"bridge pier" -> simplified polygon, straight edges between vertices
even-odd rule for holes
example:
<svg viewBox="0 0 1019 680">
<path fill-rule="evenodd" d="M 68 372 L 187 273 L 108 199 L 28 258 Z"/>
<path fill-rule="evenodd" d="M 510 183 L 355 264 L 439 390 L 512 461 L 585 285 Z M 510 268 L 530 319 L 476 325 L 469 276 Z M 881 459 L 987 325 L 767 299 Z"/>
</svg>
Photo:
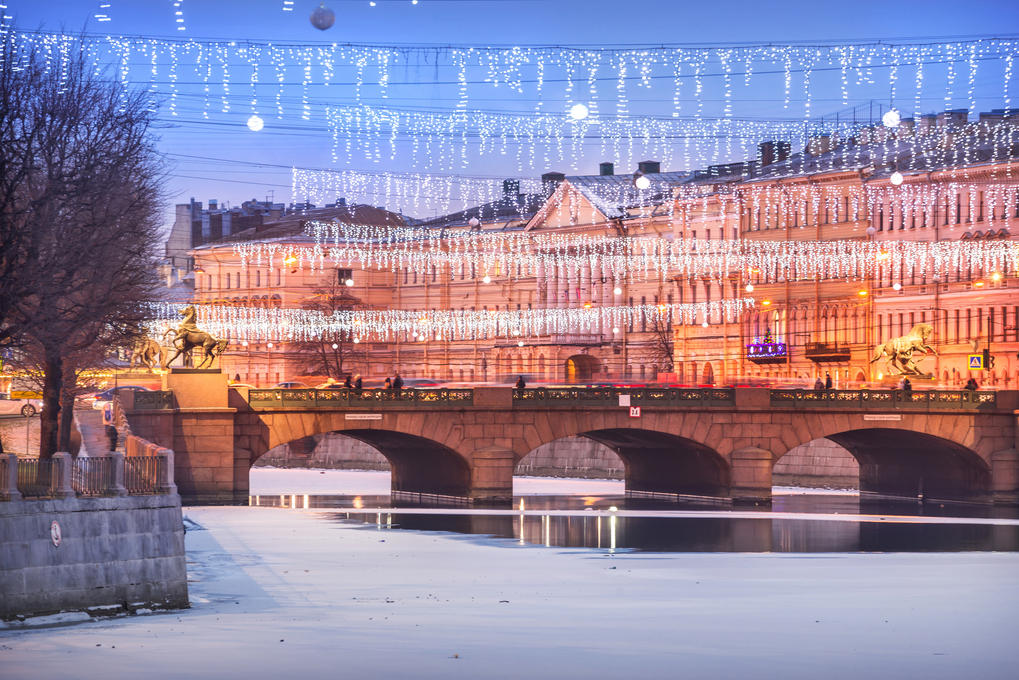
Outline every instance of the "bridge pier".
<svg viewBox="0 0 1019 680">
<path fill-rule="evenodd" d="M 991 453 L 992 471 L 992 491 L 994 504 L 1009 505 L 1019 504 L 1019 451 L 1014 448 Z"/>
<path fill-rule="evenodd" d="M 513 492 L 513 475 L 517 458 L 512 450 L 496 446 L 488 446 L 477 450 L 470 456 L 471 470 L 471 479 L 470 496 L 475 502 L 504 504 L 512 502 Z"/>
<path fill-rule="evenodd" d="M 753 447 L 734 450 L 730 453 L 731 471 L 731 482 L 729 494 L 734 502 L 770 503 L 772 498 L 772 477 L 773 457 L 770 451 Z"/>
</svg>

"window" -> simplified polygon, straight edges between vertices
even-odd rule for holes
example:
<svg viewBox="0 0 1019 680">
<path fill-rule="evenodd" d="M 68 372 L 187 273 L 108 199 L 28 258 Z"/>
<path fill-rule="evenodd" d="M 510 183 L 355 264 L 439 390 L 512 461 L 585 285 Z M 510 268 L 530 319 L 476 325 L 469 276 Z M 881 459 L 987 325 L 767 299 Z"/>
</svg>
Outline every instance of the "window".
<svg viewBox="0 0 1019 680">
<path fill-rule="evenodd" d="M 256 270 L 256 287 L 260 287 L 261 285 L 261 281 L 260 270 Z"/>
</svg>

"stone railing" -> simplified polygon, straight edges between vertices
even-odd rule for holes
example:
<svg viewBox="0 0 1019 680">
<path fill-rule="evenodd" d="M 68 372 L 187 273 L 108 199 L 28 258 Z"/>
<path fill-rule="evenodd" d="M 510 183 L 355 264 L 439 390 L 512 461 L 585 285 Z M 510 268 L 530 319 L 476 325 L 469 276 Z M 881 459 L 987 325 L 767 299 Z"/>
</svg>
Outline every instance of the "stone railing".
<svg viewBox="0 0 1019 680">
<path fill-rule="evenodd" d="M 735 406 L 735 388 L 705 388 L 701 389 L 606 387 L 604 388 L 541 388 L 513 390 L 513 407 L 555 407 L 620 406 L 620 397 L 629 397 L 629 406 L 689 407 L 727 407 L 731 408 Z"/>
<path fill-rule="evenodd" d="M 328 390 L 306 389 L 249 389 L 248 394 L 249 404 L 253 407 L 285 407 L 356 408 L 361 407 L 374 409 L 383 408 L 419 408 L 461 406 L 473 406 L 474 389 L 441 389 L 362 389 L 332 389 Z"/>
<path fill-rule="evenodd" d="M 896 410 L 997 410 L 997 393 L 993 391 L 891 390 L 784 390 L 772 389 L 770 393 L 770 406 L 776 408 L 814 408 Z"/>
</svg>

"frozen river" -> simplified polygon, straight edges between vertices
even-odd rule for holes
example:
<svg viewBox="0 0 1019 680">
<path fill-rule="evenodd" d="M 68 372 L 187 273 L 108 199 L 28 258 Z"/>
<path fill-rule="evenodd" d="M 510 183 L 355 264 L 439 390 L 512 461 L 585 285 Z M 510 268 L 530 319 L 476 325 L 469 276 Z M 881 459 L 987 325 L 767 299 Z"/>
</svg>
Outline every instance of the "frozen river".
<svg viewBox="0 0 1019 680">
<path fill-rule="evenodd" d="M 384 523 L 346 521 L 346 510 L 298 510 L 263 507 L 204 507 L 185 510 L 197 527 L 187 534 L 192 609 L 47 628 L 0 630 L 0 678 L 102 677 L 107 678 L 286 678 L 293 677 L 436 678 L 582 678 L 673 677 L 704 678 L 1014 678 L 1019 660 L 1019 552 L 838 553 L 660 552 L 547 546 L 542 543 L 459 533 L 386 530 Z M 266 477 L 253 474 L 253 493 L 383 496 L 387 490 L 388 474 L 270 470 Z M 535 496 L 575 491 L 578 498 L 597 493 L 572 482 L 543 480 Z M 655 516 L 653 511 L 580 511 L 608 519 L 614 514 Z M 1016 520 L 965 520 L 1010 530 Z M 954 524 L 944 517 L 904 519 L 923 525 Z M 816 522 L 859 523 L 840 514 Z"/>
</svg>

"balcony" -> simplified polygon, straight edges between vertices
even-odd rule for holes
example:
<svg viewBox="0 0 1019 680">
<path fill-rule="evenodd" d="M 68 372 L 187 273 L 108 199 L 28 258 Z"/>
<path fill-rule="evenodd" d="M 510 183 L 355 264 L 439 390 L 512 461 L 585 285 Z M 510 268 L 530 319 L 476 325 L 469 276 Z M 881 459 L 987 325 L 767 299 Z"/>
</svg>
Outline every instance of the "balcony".
<svg viewBox="0 0 1019 680">
<path fill-rule="evenodd" d="M 851 349 L 849 345 L 840 345 L 836 343 L 818 343 L 806 343 L 805 348 L 805 357 L 808 359 L 817 363 L 833 363 L 848 362 L 851 358 Z"/>
<path fill-rule="evenodd" d="M 786 363 L 788 356 L 788 349 L 786 343 L 754 343 L 746 345 L 746 358 L 750 361 L 756 364 L 775 364 Z"/>
</svg>

